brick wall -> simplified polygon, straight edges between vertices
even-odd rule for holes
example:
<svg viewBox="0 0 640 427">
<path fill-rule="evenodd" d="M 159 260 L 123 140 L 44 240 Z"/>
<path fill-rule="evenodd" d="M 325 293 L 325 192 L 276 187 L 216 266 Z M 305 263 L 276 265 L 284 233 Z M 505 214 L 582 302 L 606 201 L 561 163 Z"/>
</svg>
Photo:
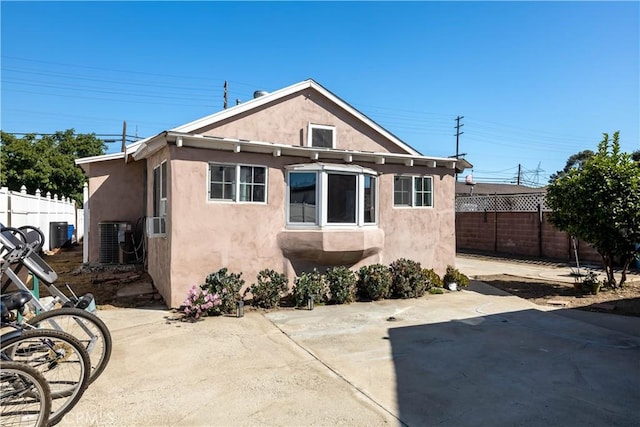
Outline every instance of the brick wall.
<svg viewBox="0 0 640 427">
<path fill-rule="evenodd" d="M 458 250 L 466 250 L 488 252 L 513 256 L 537 257 L 573 261 L 574 256 L 570 238 L 567 233 L 557 230 L 547 219 L 548 213 L 543 212 L 541 221 L 537 212 L 456 212 L 456 246 Z M 584 242 L 577 241 L 579 261 L 596 262 L 601 262 L 600 255 L 590 246 Z"/>
</svg>

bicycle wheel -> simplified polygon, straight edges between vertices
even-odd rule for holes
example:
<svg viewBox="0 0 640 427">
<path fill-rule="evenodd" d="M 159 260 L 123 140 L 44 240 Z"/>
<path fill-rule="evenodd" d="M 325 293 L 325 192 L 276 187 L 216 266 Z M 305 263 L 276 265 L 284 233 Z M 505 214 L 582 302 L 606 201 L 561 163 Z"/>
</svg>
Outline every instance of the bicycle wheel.
<svg viewBox="0 0 640 427">
<path fill-rule="evenodd" d="M 52 401 L 51 415 L 49 421 L 51 425 L 58 423 L 67 412 L 71 410 L 79 400 L 89 384 L 90 362 L 89 356 L 84 346 L 75 338 L 66 332 L 42 329 L 22 331 L 21 335 L 2 340 L 0 351 L 12 361 L 24 362 L 38 370 L 45 378 L 49 384 L 51 393 Z"/>
<path fill-rule="evenodd" d="M 80 341 L 85 347 L 90 356 L 91 368 L 89 383 L 91 383 L 103 372 L 107 365 L 111 355 L 112 347 L 112 342 L 110 333 L 104 322 L 95 315 L 85 310 L 74 308 L 62 308 L 43 312 L 36 316 L 28 320 L 28 324 L 37 328 L 61 330 L 72 335 Z"/>
<path fill-rule="evenodd" d="M 51 409 L 51 397 L 49 385 L 43 375 L 36 369 L 23 363 L 7 361 L 1 363 L 0 384 L 0 425 L 8 427 L 14 426 L 27 427 L 42 427 L 47 426 Z"/>
</svg>

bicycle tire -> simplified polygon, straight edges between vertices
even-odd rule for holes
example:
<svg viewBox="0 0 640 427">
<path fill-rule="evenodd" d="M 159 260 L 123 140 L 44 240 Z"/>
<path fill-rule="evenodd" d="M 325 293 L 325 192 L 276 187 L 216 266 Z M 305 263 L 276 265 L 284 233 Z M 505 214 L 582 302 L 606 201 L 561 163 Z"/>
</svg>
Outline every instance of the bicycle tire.
<svg viewBox="0 0 640 427">
<path fill-rule="evenodd" d="M 85 347 L 90 356 L 91 368 L 89 383 L 91 383 L 100 376 L 106 367 L 110 359 L 112 348 L 112 339 L 108 328 L 100 318 L 93 314 L 84 310 L 76 308 L 61 308 L 42 312 L 27 321 L 28 324 L 37 328 L 41 328 L 59 330 L 69 333 L 78 339 Z M 83 325 L 79 325 L 78 321 L 82 321 Z M 90 328 L 88 332 L 86 328 Z"/>
<path fill-rule="evenodd" d="M 0 386 L 0 422 L 2 426 L 39 427 L 44 427 L 48 425 L 52 402 L 50 387 L 44 376 L 36 369 L 24 363 L 8 361 L 1 363 Z"/>
<path fill-rule="evenodd" d="M 24 362 L 37 369 L 42 373 L 50 386 L 52 401 L 51 415 L 49 419 L 49 424 L 54 425 L 61 421 L 65 414 L 69 412 L 77 403 L 88 386 L 90 370 L 90 358 L 84 346 L 74 337 L 66 332 L 43 329 L 23 330 L 21 335 L 4 340 L 0 337 L 1 344 L 0 349 L 3 355 L 13 361 Z"/>
</svg>

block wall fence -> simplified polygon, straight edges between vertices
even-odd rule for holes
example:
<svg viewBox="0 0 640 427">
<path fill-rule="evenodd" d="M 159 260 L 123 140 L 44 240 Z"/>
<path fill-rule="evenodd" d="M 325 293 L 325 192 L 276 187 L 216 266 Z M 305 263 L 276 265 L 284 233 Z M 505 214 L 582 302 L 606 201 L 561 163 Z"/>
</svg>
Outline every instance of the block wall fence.
<svg viewBox="0 0 640 427">
<path fill-rule="evenodd" d="M 544 194 L 532 194 L 497 195 L 489 196 L 465 196 L 456 198 L 456 250 L 461 251 L 474 251 L 504 255 L 543 258 L 575 262 L 575 256 L 571 238 L 568 234 L 555 228 L 548 220 L 550 212 L 545 203 Z M 576 240 L 579 262 L 600 263 L 602 258 L 593 247 L 582 241 Z"/>
<path fill-rule="evenodd" d="M 461 250 L 485 252 L 514 256 L 535 257 L 567 261 L 576 261 L 570 235 L 558 230 L 548 222 L 548 212 L 542 212 L 542 221 L 539 214 L 535 212 L 456 212 L 456 250 Z M 601 258 L 597 251 L 586 243 L 578 240 L 576 243 L 579 261 L 601 263 Z"/>
</svg>

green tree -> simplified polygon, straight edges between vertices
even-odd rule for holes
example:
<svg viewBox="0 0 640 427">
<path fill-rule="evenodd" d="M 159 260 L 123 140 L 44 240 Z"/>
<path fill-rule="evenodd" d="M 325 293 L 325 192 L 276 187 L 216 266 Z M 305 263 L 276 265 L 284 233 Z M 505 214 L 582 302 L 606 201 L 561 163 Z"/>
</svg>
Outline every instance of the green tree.
<svg viewBox="0 0 640 427">
<path fill-rule="evenodd" d="M 19 191 L 23 184 L 32 195 L 39 188 L 44 195 L 48 192 L 73 199 L 80 205 L 83 200 L 83 185 L 86 179 L 81 168 L 74 164 L 74 160 L 78 158 L 105 154 L 106 144 L 93 134 L 76 134 L 72 128 L 63 132 L 59 131 L 52 135 L 45 135 L 38 139 L 36 134 L 28 134 L 20 138 L 5 132 L 0 132 L 1 139 L 0 162 L 0 185 L 8 187 L 10 190 Z"/>
<path fill-rule="evenodd" d="M 569 172 L 571 170 L 577 168 L 581 168 L 585 161 L 593 156 L 594 152 L 591 150 L 584 150 L 580 152 L 572 155 L 568 158 L 565 166 L 562 171 L 558 171 L 550 176 L 549 182 L 552 182 Z"/>
<path fill-rule="evenodd" d="M 640 150 L 635 150 L 631 155 L 632 160 L 637 161 L 635 162 L 640 162 Z"/>
<path fill-rule="evenodd" d="M 635 246 L 640 240 L 640 163 L 633 161 L 628 153 L 620 152 L 619 132 L 615 132 L 612 139 L 605 133 L 596 153 L 584 162 L 581 168 L 573 168 L 550 184 L 547 195 L 547 203 L 552 210 L 550 220 L 558 228 L 593 245 L 602 257 L 607 276 L 608 286 L 617 287 L 613 272 L 614 259 L 619 259 L 623 269 L 620 286 L 626 281 L 626 270 L 638 252 Z"/>
</svg>

